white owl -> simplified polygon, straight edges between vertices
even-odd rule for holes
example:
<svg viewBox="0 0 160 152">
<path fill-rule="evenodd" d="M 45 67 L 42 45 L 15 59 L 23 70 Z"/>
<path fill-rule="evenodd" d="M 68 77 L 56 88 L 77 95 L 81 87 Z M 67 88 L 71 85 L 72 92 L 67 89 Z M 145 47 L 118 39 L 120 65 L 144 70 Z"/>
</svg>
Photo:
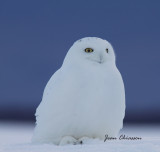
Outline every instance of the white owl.
<svg viewBox="0 0 160 152">
<path fill-rule="evenodd" d="M 50 79 L 45 88 L 42 101 L 38 107 L 36 111 L 36 125 L 32 141 L 36 143 L 52 143 L 58 145 L 83 143 L 85 139 L 92 138 L 98 138 L 104 140 L 106 134 L 110 136 L 115 137 L 123 126 L 123 120 L 125 113 L 125 94 L 123 81 L 121 75 L 116 66 L 115 61 L 115 56 L 114 51 L 111 45 L 108 41 L 99 38 L 93 37 L 89 37 L 76 41 L 73 45 L 69 50 L 65 58 L 62 66 Z"/>
</svg>

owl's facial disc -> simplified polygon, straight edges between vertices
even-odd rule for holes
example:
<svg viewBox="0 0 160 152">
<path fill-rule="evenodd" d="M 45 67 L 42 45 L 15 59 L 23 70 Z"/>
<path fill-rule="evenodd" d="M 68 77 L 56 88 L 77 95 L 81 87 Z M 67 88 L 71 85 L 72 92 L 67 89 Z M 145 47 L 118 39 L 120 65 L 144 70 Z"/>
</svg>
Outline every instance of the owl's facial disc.
<svg viewBox="0 0 160 152">
<path fill-rule="evenodd" d="M 66 63 L 73 65 L 77 64 L 80 65 L 85 65 L 88 63 L 89 66 L 90 64 L 99 66 L 109 64 L 115 64 L 115 58 L 114 51 L 111 45 L 108 41 L 99 38 L 93 37 L 86 37 L 88 38 L 84 38 L 75 42 L 73 46 L 72 46 L 67 54 L 64 63 L 68 62 Z"/>
</svg>

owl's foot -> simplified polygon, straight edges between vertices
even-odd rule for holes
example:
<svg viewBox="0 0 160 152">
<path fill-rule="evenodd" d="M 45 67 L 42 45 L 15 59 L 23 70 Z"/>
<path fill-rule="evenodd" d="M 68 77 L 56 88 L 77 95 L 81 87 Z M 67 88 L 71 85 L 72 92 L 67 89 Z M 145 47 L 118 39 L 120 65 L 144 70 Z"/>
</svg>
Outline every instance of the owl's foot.
<svg viewBox="0 0 160 152">
<path fill-rule="evenodd" d="M 78 140 L 80 144 L 83 144 L 87 142 L 90 138 L 85 136 L 79 139 Z"/>
<path fill-rule="evenodd" d="M 71 136 L 66 136 L 62 138 L 59 145 L 65 145 L 69 144 L 74 145 L 81 144 L 80 141 Z"/>
</svg>

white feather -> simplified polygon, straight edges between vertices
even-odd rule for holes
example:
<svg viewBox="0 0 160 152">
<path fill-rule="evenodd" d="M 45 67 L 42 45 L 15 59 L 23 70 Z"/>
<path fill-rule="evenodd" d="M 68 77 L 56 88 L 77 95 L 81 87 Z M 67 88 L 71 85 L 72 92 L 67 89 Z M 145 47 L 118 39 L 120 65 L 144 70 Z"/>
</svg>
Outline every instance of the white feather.
<svg viewBox="0 0 160 152">
<path fill-rule="evenodd" d="M 104 140 L 105 134 L 107 134 L 110 136 L 116 136 L 122 127 L 123 125 L 123 120 L 125 112 L 125 94 L 123 81 L 121 75 L 118 70 L 115 63 L 115 55 L 112 47 L 110 43 L 105 40 L 98 38 L 92 37 L 84 38 L 80 40 L 75 42 L 68 52 L 65 58 L 62 66 L 51 78 L 47 84 L 44 92 L 42 101 L 38 107 L 36 113 L 36 126 L 35 131 L 33 137 L 33 142 L 46 143 L 50 143 L 59 144 L 62 138 L 66 136 L 71 136 L 78 139 L 84 136 L 91 138 L 99 138 Z M 84 48 L 92 48 L 94 51 L 90 53 L 86 53 Z M 106 52 L 106 48 L 108 48 L 109 52 Z"/>
</svg>

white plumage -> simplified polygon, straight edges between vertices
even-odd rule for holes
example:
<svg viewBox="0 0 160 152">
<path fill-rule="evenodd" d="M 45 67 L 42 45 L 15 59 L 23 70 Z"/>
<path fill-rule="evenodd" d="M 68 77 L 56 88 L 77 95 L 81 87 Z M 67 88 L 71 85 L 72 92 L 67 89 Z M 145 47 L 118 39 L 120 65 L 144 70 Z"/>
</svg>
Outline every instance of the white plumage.
<svg viewBox="0 0 160 152">
<path fill-rule="evenodd" d="M 51 78 L 47 84 L 45 88 L 42 101 L 38 107 L 36 113 L 36 124 L 35 130 L 32 141 L 34 142 L 41 143 L 66 144 L 69 143 L 73 144 L 82 143 L 84 138 L 82 137 L 93 138 L 99 138 L 104 140 L 106 133 L 110 136 L 115 137 L 123 125 L 123 120 L 125 112 L 125 94 L 123 81 L 121 75 L 116 66 L 115 61 L 115 56 L 114 51 L 111 45 L 108 41 L 99 38 L 93 37 L 87 37 L 89 38 L 84 38 L 75 42 L 68 52 L 65 58 L 62 66 Z"/>
</svg>

